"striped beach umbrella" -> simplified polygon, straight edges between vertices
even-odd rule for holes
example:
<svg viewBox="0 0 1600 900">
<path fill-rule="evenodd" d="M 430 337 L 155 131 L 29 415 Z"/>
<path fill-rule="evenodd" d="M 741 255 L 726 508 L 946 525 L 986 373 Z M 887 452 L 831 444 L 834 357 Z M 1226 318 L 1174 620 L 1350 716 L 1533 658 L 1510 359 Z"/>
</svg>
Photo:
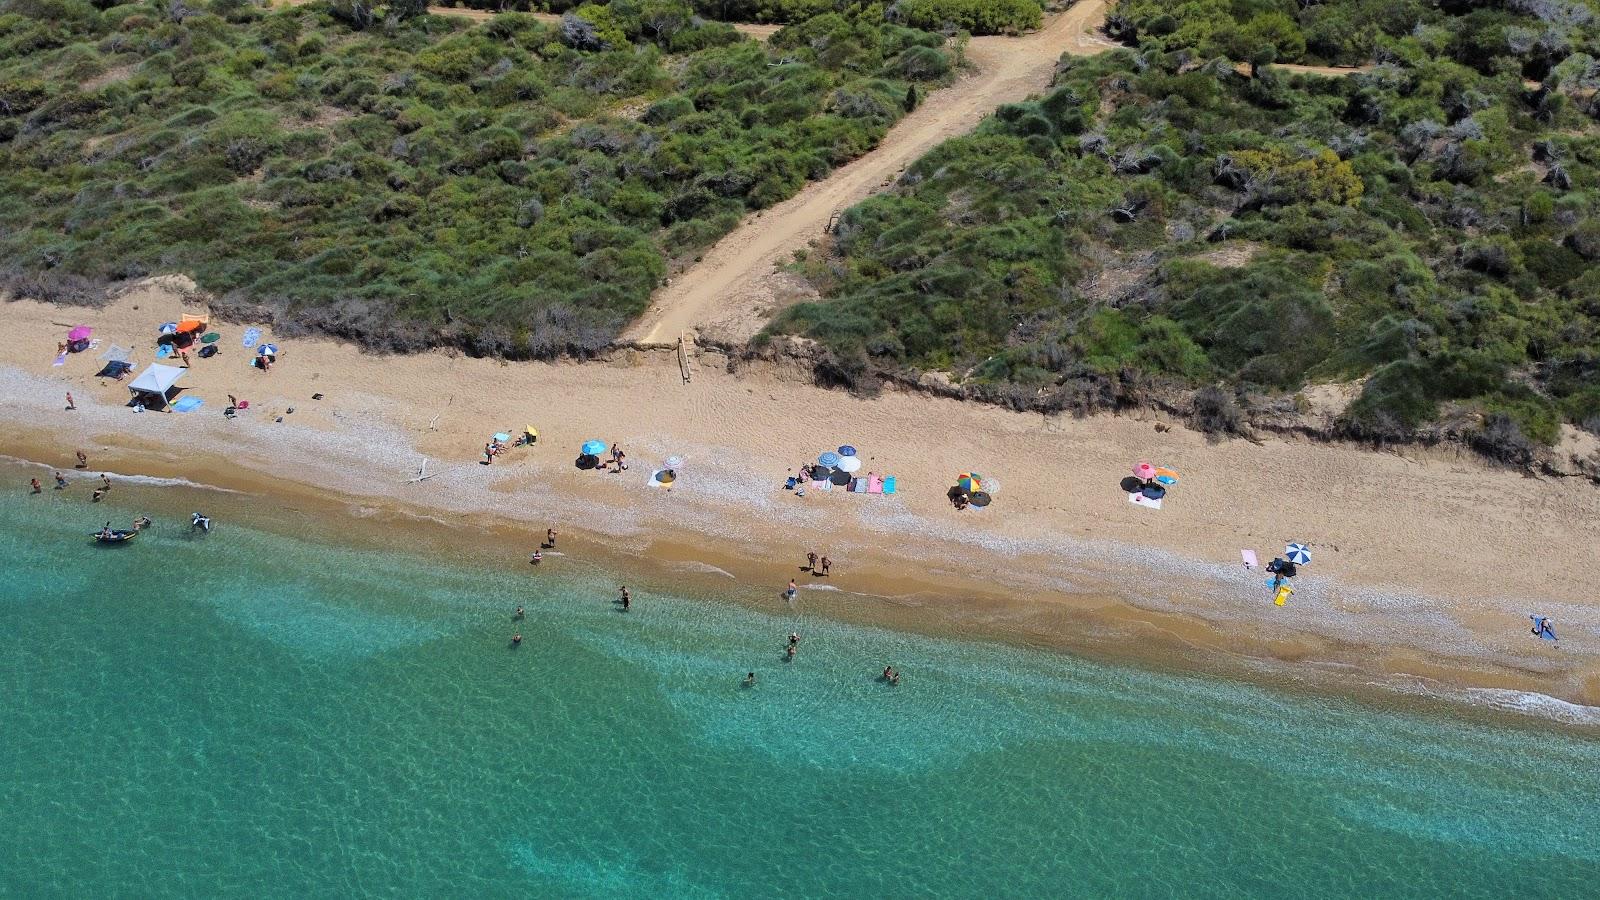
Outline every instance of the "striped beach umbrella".
<svg viewBox="0 0 1600 900">
<path fill-rule="evenodd" d="M 839 464 L 841 457 L 836 453 L 830 451 L 819 454 L 818 461 L 821 465 L 831 468 L 835 467 Z"/>
<path fill-rule="evenodd" d="M 1299 543 L 1288 543 L 1285 549 L 1284 555 L 1285 559 L 1297 565 L 1307 565 L 1311 560 L 1311 553 L 1306 545 Z"/>
</svg>

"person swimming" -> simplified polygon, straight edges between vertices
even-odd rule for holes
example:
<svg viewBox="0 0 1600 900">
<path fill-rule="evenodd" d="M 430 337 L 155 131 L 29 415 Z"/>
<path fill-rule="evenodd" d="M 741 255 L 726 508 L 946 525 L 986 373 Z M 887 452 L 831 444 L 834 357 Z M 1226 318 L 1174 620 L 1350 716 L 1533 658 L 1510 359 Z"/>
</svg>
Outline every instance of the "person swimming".
<svg viewBox="0 0 1600 900">
<path fill-rule="evenodd" d="M 753 687 L 756 682 L 756 675 L 753 671 L 748 673 L 742 683 L 743 687 L 748 688 Z"/>
<path fill-rule="evenodd" d="M 792 647 L 797 645 L 800 639 L 799 635 L 797 633 L 791 632 L 788 637 L 788 644 Z"/>
<path fill-rule="evenodd" d="M 786 649 L 786 660 L 791 661 L 795 658 L 797 650 L 796 644 L 789 644 Z"/>
<path fill-rule="evenodd" d="M 523 620 L 525 617 L 524 606 L 518 605 L 514 613 L 513 619 L 517 621 Z"/>
<path fill-rule="evenodd" d="M 209 532 L 211 525 L 211 521 L 209 517 L 199 512 L 193 512 L 191 522 L 191 530 L 198 529 Z"/>
<path fill-rule="evenodd" d="M 522 639 L 520 632 L 518 632 L 513 635 L 511 642 L 513 646 L 520 646 Z"/>
</svg>

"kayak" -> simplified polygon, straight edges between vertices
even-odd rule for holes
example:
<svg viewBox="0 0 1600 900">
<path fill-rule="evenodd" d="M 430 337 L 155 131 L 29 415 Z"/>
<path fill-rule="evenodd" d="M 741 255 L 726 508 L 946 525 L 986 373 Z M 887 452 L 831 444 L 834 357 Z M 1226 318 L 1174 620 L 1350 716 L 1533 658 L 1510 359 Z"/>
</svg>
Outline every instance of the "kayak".
<svg viewBox="0 0 1600 900">
<path fill-rule="evenodd" d="M 99 543 L 120 543 L 130 541 L 140 533 L 136 530 L 113 530 L 109 532 L 95 532 L 90 535 Z"/>
</svg>

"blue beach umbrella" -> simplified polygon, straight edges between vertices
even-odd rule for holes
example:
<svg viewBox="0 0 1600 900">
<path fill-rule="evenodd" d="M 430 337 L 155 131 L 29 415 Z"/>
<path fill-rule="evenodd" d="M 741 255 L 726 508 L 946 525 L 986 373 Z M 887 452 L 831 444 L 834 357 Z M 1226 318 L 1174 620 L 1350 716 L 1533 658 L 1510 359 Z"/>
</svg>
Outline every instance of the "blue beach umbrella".
<svg viewBox="0 0 1600 900">
<path fill-rule="evenodd" d="M 158 330 L 161 335 L 175 334 L 177 330 L 177 323 L 173 322 L 169 322 L 161 325 Z"/>
<path fill-rule="evenodd" d="M 1289 543 L 1285 549 L 1284 555 L 1285 559 L 1297 565 L 1307 565 L 1311 560 L 1311 554 L 1308 547 L 1300 543 Z"/>
<path fill-rule="evenodd" d="M 832 468 L 837 466 L 841 458 L 839 454 L 832 452 L 825 452 L 819 455 L 818 460 L 821 465 Z"/>
<path fill-rule="evenodd" d="M 837 452 L 842 457 L 853 457 L 857 455 L 857 451 L 855 447 L 851 445 L 843 445 L 838 448 Z"/>
<path fill-rule="evenodd" d="M 589 440 L 584 443 L 581 448 L 581 452 L 585 455 L 599 456 L 607 451 L 608 446 L 605 442 L 597 440 Z"/>
<path fill-rule="evenodd" d="M 268 343 L 262 344 L 257 347 L 258 356 L 277 355 L 278 349 L 275 344 Z"/>
</svg>

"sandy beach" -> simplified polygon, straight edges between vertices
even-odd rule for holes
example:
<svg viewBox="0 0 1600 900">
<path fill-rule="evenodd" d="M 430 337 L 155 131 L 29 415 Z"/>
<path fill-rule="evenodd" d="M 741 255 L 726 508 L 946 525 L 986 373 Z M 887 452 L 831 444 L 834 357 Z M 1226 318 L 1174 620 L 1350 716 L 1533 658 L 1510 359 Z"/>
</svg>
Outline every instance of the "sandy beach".
<svg viewBox="0 0 1600 900">
<path fill-rule="evenodd" d="M 250 367 L 239 324 L 219 324 L 221 354 L 195 363 L 179 384 L 206 403 L 192 414 L 131 413 L 126 383 L 95 377 L 105 345 L 135 346 L 138 371 L 152 361 L 158 326 L 199 308 L 162 284 L 147 284 L 94 311 L 13 300 L 0 307 L 9 338 L 0 349 L 4 454 L 68 471 L 81 447 L 93 469 L 165 477 L 338 505 L 386 528 L 419 527 L 521 566 L 547 525 L 559 528 L 567 555 L 648 572 L 639 579 L 702 584 L 773 605 L 790 577 L 800 576 L 802 601 L 830 614 L 922 631 L 955 631 L 1177 667 L 1249 671 L 1434 693 L 1585 722 L 1600 702 L 1600 611 L 1586 577 L 1600 539 L 1600 492 L 1587 480 L 1535 478 L 1446 451 L 1380 453 L 1304 441 L 1213 441 L 1153 414 L 1073 420 L 893 392 L 869 400 L 811 387 L 805 373 L 767 364 L 730 374 L 722 358 L 705 351 L 685 384 L 675 355 L 629 350 L 597 363 L 513 364 L 441 352 L 405 357 L 373 355 L 330 340 L 278 339 L 280 362 L 267 374 Z M 803 499 L 781 490 L 786 472 L 846 442 L 860 448 L 865 470 L 899 479 L 894 497 L 811 491 Z M 1288 540 L 1309 543 L 1314 554 L 1287 606 L 1274 608 L 1262 574 L 1239 564 L 1244 547 L 1270 560 Z M 1139 459 L 1174 468 L 1184 476 L 1160 511 L 1130 505 L 1117 483 Z M 978 471 L 1000 483 L 990 508 L 954 511 L 944 492 L 963 471 Z M 633 466 L 623 474 L 578 471 L 572 462 L 587 439 L 620 443 Z M 537 427 L 540 442 L 479 465 L 489 435 Z M 58 342 L 76 324 L 90 324 L 103 345 L 52 367 Z M 671 454 L 685 457 L 674 491 L 648 487 L 649 473 Z M 1552 645 L 1529 635 L 1528 613 L 1553 615 L 1562 640 Z M 827 580 L 797 571 L 809 549 L 836 561 Z M 223 417 L 228 393 L 251 403 L 236 420 Z M 414 482 L 425 456 L 431 478 Z"/>
</svg>

